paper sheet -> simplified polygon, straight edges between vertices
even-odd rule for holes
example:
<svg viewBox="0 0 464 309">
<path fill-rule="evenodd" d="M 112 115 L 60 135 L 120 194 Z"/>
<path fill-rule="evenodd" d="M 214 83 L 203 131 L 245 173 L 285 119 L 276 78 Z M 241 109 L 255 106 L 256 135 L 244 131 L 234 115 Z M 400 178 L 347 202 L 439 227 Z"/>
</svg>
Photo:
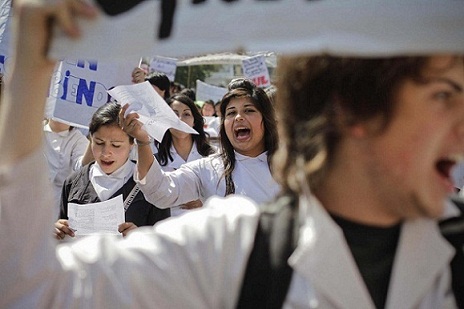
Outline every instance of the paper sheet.
<svg viewBox="0 0 464 309">
<path fill-rule="evenodd" d="M 100 233 L 120 235 L 118 231 L 118 225 L 125 222 L 125 215 L 122 195 L 117 196 L 104 202 L 85 204 L 82 205 L 73 203 L 68 203 L 68 222 L 70 227 L 75 231 L 75 235 L 78 236 Z"/>
<path fill-rule="evenodd" d="M 143 127 L 149 135 L 160 143 L 166 131 L 170 128 L 174 128 L 187 133 L 198 134 L 198 132 L 180 120 L 160 95 L 156 92 L 148 81 L 142 83 L 131 85 L 124 85 L 118 86 L 108 91 L 110 95 L 123 105 L 129 104 L 129 107 L 126 112 L 126 115 L 132 112 L 137 112 L 140 116 L 139 121 L 144 125 Z"/>
</svg>

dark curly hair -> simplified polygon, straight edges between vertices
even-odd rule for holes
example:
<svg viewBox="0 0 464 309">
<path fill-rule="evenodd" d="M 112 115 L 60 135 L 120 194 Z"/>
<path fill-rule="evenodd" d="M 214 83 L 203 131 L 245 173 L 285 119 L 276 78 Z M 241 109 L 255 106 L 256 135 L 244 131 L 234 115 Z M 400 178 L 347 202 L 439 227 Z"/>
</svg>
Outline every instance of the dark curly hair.
<svg viewBox="0 0 464 309">
<path fill-rule="evenodd" d="M 302 189 L 294 176 L 304 168 L 311 189 L 317 189 L 330 166 L 341 138 L 340 115 L 343 115 L 344 125 L 352 125 L 377 117 L 381 120 L 380 133 L 388 126 L 395 112 L 394 96 L 404 80 L 410 79 L 423 84 L 423 71 L 430 59 L 426 57 L 357 58 L 325 56 L 283 57 L 279 63 L 279 80 L 276 104 L 276 109 L 279 116 L 279 134 L 281 144 L 273 163 L 274 175 L 281 185 L 284 191 L 300 193 Z M 298 162 L 303 162 L 303 167 Z"/>
</svg>

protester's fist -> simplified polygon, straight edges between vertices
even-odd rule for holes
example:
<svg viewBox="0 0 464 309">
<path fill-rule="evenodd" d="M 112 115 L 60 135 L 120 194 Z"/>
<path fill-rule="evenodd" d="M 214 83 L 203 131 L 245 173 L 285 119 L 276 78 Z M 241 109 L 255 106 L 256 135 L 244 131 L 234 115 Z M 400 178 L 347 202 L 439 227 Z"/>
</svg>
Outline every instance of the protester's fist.
<svg viewBox="0 0 464 309">
<path fill-rule="evenodd" d="M 138 67 L 134 69 L 132 73 L 132 82 L 135 83 L 140 83 L 144 82 L 147 75 L 147 73 L 146 71 Z"/>
</svg>

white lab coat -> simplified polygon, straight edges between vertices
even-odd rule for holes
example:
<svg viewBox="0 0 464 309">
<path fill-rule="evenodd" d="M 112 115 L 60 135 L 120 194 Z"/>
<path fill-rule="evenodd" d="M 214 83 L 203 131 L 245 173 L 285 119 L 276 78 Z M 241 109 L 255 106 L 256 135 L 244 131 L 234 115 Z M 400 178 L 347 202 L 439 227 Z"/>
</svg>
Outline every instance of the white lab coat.
<svg viewBox="0 0 464 309">
<path fill-rule="evenodd" d="M 109 236 L 93 236 L 71 243 L 56 245 L 50 234 L 54 216 L 49 203 L 51 199 L 42 152 L 36 152 L 17 165 L 0 171 L 0 272 L 2 276 L 0 283 L 0 308 L 220 308 L 234 308 L 238 298 L 242 279 L 254 237 L 259 213 L 255 203 L 244 197 L 212 198 L 204 208 L 173 219 L 167 219 L 152 227 L 140 228 L 122 240 Z M 290 289 L 283 307 L 288 308 L 309 308 L 317 305 L 321 308 L 374 308 L 340 230 L 317 202 L 313 201 L 300 232 L 300 244 L 289 260 L 294 270 Z M 454 308 L 453 300 L 449 294 L 449 260 L 452 254 L 450 246 L 441 238 L 434 222 L 429 220 L 416 220 L 404 224 L 394 265 L 387 308 Z"/>
<path fill-rule="evenodd" d="M 141 190 L 148 201 L 160 208 L 166 208 L 186 203 L 201 198 L 203 201 L 212 196 L 225 196 L 226 186 L 223 175 L 224 167 L 221 158 L 214 155 L 184 164 L 174 172 L 165 173 L 155 159 L 147 174 L 144 179 L 139 179 L 138 172 L 134 174 L 134 180 L 140 184 Z M 248 157 L 235 152 L 236 160 L 234 170 L 232 174 L 232 178 L 235 185 L 235 193 L 246 196 L 258 203 L 264 203 L 270 201 L 278 194 L 280 187 L 272 176 L 267 161 L 267 152 L 265 152 L 256 157 Z"/>
<path fill-rule="evenodd" d="M 170 150 L 170 154 L 172 158 L 172 162 L 168 157 L 169 162 L 165 166 L 161 166 L 162 170 L 166 172 L 171 172 L 176 170 L 180 168 L 184 164 L 204 157 L 198 152 L 195 142 L 192 146 L 186 162 L 177 152 L 174 146 L 172 144 Z M 170 208 L 171 212 L 171 216 L 177 216 L 185 213 L 189 211 L 188 209 L 182 209 L 181 206 L 174 206 Z"/>
<path fill-rule="evenodd" d="M 49 168 L 49 179 L 53 185 L 55 197 L 55 204 L 58 210 L 60 203 L 62 186 L 67 177 L 82 167 L 82 159 L 86 151 L 89 141 L 79 130 L 75 128 L 69 131 L 65 131 L 57 133 L 52 131 L 48 123 L 44 127 L 44 152 Z"/>
</svg>

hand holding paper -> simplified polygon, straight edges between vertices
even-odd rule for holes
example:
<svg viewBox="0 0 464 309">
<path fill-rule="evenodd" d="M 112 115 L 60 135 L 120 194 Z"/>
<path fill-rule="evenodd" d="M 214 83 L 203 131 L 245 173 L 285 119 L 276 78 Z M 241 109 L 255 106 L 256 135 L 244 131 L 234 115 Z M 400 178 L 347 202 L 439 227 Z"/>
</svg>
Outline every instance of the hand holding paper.
<svg viewBox="0 0 464 309">
<path fill-rule="evenodd" d="M 123 105 L 127 103 L 129 106 L 125 112 L 124 117 L 131 113 L 138 113 L 138 119 L 143 125 L 143 127 L 151 137 L 160 142 L 168 129 L 173 128 L 187 133 L 198 134 L 198 132 L 180 120 L 160 95 L 158 95 L 148 81 L 142 83 L 131 85 L 126 85 L 118 86 L 108 91 L 110 95 Z"/>
</svg>

